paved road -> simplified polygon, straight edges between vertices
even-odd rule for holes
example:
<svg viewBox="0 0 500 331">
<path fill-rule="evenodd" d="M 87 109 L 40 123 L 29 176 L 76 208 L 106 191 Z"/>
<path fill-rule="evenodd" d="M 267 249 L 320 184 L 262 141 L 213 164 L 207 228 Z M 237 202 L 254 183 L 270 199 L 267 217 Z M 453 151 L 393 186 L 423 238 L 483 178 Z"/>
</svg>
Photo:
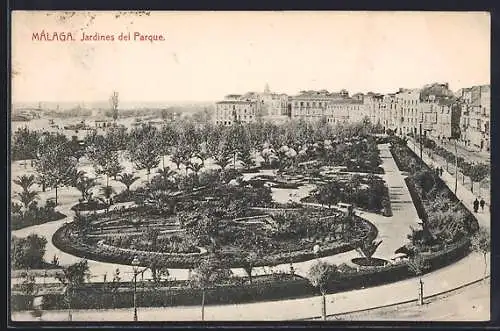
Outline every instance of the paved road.
<svg viewBox="0 0 500 331">
<path fill-rule="evenodd" d="M 489 153 L 481 152 L 474 152 L 468 151 L 458 145 L 457 146 L 457 151 L 460 156 L 469 161 L 490 164 L 489 157 Z M 480 183 L 478 182 L 473 183 L 474 187 L 474 192 L 475 194 L 484 198 L 488 205 L 490 202 L 490 177 L 488 177 Z M 448 172 L 453 176 L 455 176 L 455 164 L 447 162 L 444 158 L 432 152 L 432 161 Z M 472 185 L 470 178 L 462 173 L 459 168 L 458 173 L 458 181 L 470 190 Z M 410 138 L 408 145 L 420 155 L 420 145 Z M 445 146 L 453 153 L 455 153 L 453 144 Z M 429 159 L 429 150 L 424 148 L 424 154 Z M 462 148 L 462 152 L 460 152 L 460 148 Z"/>
<path fill-rule="evenodd" d="M 467 160 L 470 160 L 474 162 L 485 163 L 489 164 L 490 162 L 491 156 L 490 152 L 484 151 L 474 151 L 466 148 L 461 144 L 457 142 L 457 152 L 459 156 Z M 452 153 L 455 153 L 455 147 L 454 142 L 447 142 L 440 144 L 438 144 Z"/>
<path fill-rule="evenodd" d="M 360 312 L 332 316 L 327 318 L 328 320 L 357 321 L 380 321 L 384 320 L 393 321 L 482 321 L 488 321 L 490 316 L 490 285 L 489 278 L 448 293 L 425 299 L 424 305 L 420 306 L 413 302 L 395 306 L 381 308 Z"/>
<path fill-rule="evenodd" d="M 230 320 L 249 321 L 260 321 L 304 319 L 321 315 L 321 296 L 302 299 L 287 300 L 234 305 L 206 306 L 205 311 L 205 319 L 213 321 L 226 321 Z M 418 287 L 417 278 L 413 278 L 381 286 L 327 295 L 327 314 L 343 313 L 417 299 Z M 453 289 L 466 283 L 474 281 L 484 276 L 484 260 L 481 254 L 474 253 L 459 261 L 449 266 L 423 276 L 425 296 Z M 138 308 L 139 321 L 193 321 L 200 320 L 200 306 L 184 307 Z M 133 309 L 96 310 L 79 310 L 73 311 L 73 321 L 92 321 L 96 322 L 113 321 L 132 321 Z M 46 321 L 62 321 L 67 320 L 68 312 L 63 310 L 61 311 L 44 311 L 42 319 Z M 12 312 L 12 319 L 16 321 L 27 321 L 36 319 L 28 312 Z"/>
</svg>

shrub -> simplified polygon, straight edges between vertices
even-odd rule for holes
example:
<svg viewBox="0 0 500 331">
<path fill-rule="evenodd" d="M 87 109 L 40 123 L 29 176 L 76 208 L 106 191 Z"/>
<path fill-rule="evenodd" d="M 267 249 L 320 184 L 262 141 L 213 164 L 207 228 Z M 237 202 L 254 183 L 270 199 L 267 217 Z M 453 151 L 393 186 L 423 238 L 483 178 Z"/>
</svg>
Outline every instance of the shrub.
<svg viewBox="0 0 500 331">
<path fill-rule="evenodd" d="M 37 225 L 62 219 L 66 217 L 66 215 L 54 210 L 55 204 L 52 200 L 47 200 L 45 206 L 39 207 L 36 203 L 36 201 L 31 204 L 29 209 L 24 211 L 17 208 L 12 208 L 11 213 L 11 217 L 10 224 L 12 230 L 16 230 L 35 225 Z"/>
</svg>

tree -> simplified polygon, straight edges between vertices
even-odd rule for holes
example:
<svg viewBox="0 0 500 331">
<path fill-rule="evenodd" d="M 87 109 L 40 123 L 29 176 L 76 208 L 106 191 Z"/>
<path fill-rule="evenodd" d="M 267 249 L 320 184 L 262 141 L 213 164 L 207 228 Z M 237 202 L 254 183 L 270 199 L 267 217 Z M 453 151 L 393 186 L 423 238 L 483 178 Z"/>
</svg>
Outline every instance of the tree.
<svg viewBox="0 0 500 331">
<path fill-rule="evenodd" d="M 65 287 L 65 299 L 67 303 L 68 307 L 69 320 L 72 321 L 71 306 L 72 298 L 74 294 L 74 290 L 80 288 L 90 276 L 88 263 L 87 260 L 81 260 L 81 261 L 63 268 L 62 273 L 57 274 L 56 277 L 61 284 Z"/>
<path fill-rule="evenodd" d="M 118 117 L 118 107 L 119 103 L 118 92 L 114 91 L 111 97 L 110 98 L 110 102 L 113 120 L 116 121 Z"/>
<path fill-rule="evenodd" d="M 205 293 L 206 289 L 229 278 L 231 274 L 231 270 L 228 268 L 222 265 L 221 261 L 217 260 L 213 257 L 211 258 L 203 259 L 199 265 L 195 268 L 191 274 L 190 280 L 191 286 L 201 289 L 202 293 L 201 312 L 201 320 L 204 321 L 205 297 Z"/>
<path fill-rule="evenodd" d="M 247 144 L 247 145 L 238 152 L 238 157 L 243 164 L 244 164 L 245 168 L 249 169 L 250 168 L 254 166 L 255 166 L 255 161 L 251 153 L 250 145 Z"/>
<path fill-rule="evenodd" d="M 118 179 L 122 184 L 126 186 L 126 191 L 128 192 L 130 191 L 130 187 L 133 183 L 139 179 L 139 177 L 134 175 L 134 173 L 123 173 L 119 175 L 119 179 Z"/>
<path fill-rule="evenodd" d="M 92 195 L 91 193 L 91 189 L 97 185 L 97 182 L 95 178 L 92 178 L 86 177 L 85 173 L 81 172 L 80 172 L 74 184 L 74 187 L 79 190 L 82 195 L 82 201 L 86 201 L 90 200 Z"/>
<path fill-rule="evenodd" d="M 422 279 L 421 275 L 425 273 L 430 267 L 428 261 L 422 256 L 420 252 L 417 251 L 407 262 L 408 267 L 409 271 L 419 277 L 419 304 L 423 306 L 424 290 Z"/>
<path fill-rule="evenodd" d="M 228 130 L 227 135 L 226 142 L 227 140 L 227 146 L 233 158 L 233 170 L 236 166 L 237 155 L 244 149 L 249 147 L 247 136 L 244 131 L 243 126 L 239 123 L 235 122 Z"/>
<path fill-rule="evenodd" d="M 337 278 L 338 274 L 338 269 L 336 265 L 326 263 L 326 262 L 319 261 L 312 266 L 309 271 L 307 277 L 312 285 L 317 288 L 318 288 L 322 295 L 322 314 L 323 320 L 326 320 L 326 294 L 328 290 L 328 286 Z"/>
<path fill-rule="evenodd" d="M 178 139 L 176 130 L 174 125 L 170 124 L 167 124 L 162 126 L 160 133 L 160 146 L 162 158 L 162 167 L 165 168 L 165 155 L 167 155 L 171 153 L 172 149 L 172 147 L 176 145 L 176 143 L 177 139 Z"/>
<path fill-rule="evenodd" d="M 243 268 L 248 275 L 250 284 L 252 283 L 252 271 L 256 263 L 264 254 L 265 247 L 267 246 L 267 241 L 252 230 L 246 230 L 246 229 L 239 232 L 234 245 L 241 248 L 240 253 L 238 253 L 242 255 L 241 263 Z"/>
<path fill-rule="evenodd" d="M 64 186 L 70 183 L 73 175 L 76 171 L 77 161 L 72 155 L 68 142 L 65 136 L 58 134 L 54 135 L 52 134 L 45 137 L 40 145 L 39 151 L 35 163 L 35 167 L 40 176 L 43 178 L 44 183 L 51 187 L 54 187 L 56 192 L 55 201 L 57 206 L 58 192 L 58 187 Z"/>
<path fill-rule="evenodd" d="M 21 175 L 23 176 L 18 176 L 13 182 L 21 187 L 23 191 L 29 191 L 31 187 L 31 186 L 35 184 L 35 176 L 33 175 Z"/>
<path fill-rule="evenodd" d="M 212 253 L 216 251 L 218 235 L 221 229 L 221 219 L 224 214 L 224 209 L 220 206 L 214 206 L 212 210 L 210 207 L 200 213 L 197 213 L 190 218 L 186 224 L 187 229 L 190 234 L 195 238 L 200 241 L 207 241 L 210 245 L 210 249 Z"/>
<path fill-rule="evenodd" d="M 34 274 L 30 274 L 27 269 L 22 275 L 21 292 L 22 292 L 24 296 L 28 298 L 29 307 L 32 307 L 33 305 L 34 296 L 36 295 L 36 282 Z"/>
<path fill-rule="evenodd" d="M 115 176 L 120 172 L 122 168 L 119 162 L 118 153 L 111 142 L 101 135 L 95 135 L 90 137 L 87 145 L 86 152 L 87 156 L 92 163 L 97 174 L 102 175 L 102 174 L 106 175 L 106 186 L 109 186 L 109 176 Z"/>
<path fill-rule="evenodd" d="M 117 151 L 126 150 L 127 144 L 129 138 L 126 127 L 122 125 L 118 126 L 116 125 L 107 128 L 104 136 L 112 151 Z"/>
<path fill-rule="evenodd" d="M 216 164 L 222 168 L 220 169 L 225 169 L 228 164 L 230 163 L 230 159 L 232 155 L 232 154 L 228 146 L 224 140 L 220 142 L 212 156 Z"/>
<path fill-rule="evenodd" d="M 470 177 L 471 181 L 471 192 L 473 192 L 474 182 L 479 182 L 486 178 L 490 173 L 490 169 L 488 165 L 484 164 L 480 163 L 482 164 L 475 164 L 470 167 L 466 168 L 466 172 L 465 170 L 466 175 Z"/>
<path fill-rule="evenodd" d="M 484 278 L 486 278 L 487 272 L 487 255 L 491 249 L 491 236 L 489 232 L 486 228 L 481 227 L 471 238 L 471 249 L 476 252 L 483 254 L 485 267 L 484 272 Z"/>
<path fill-rule="evenodd" d="M 46 250 L 47 241 L 45 237 L 41 237 L 35 234 L 32 234 L 24 238 L 20 238 L 12 237 L 11 242 L 11 252 L 12 262 L 13 268 L 18 269 L 24 269 L 26 268 L 33 269 L 41 268 L 44 262 L 43 258 Z"/>
<path fill-rule="evenodd" d="M 333 181 L 326 184 L 324 184 L 314 190 L 313 194 L 318 202 L 322 205 L 328 205 L 328 207 L 336 204 L 340 201 L 341 193 L 341 188 L 338 182 Z"/>
<path fill-rule="evenodd" d="M 109 211 L 109 209 L 112 203 L 112 196 L 115 192 L 112 186 L 105 186 L 101 188 L 101 192 L 103 196 L 103 198 L 99 198 L 99 200 L 103 202 L 106 206 L 106 213 L 110 212 Z"/>
<path fill-rule="evenodd" d="M 39 144 L 40 138 L 40 134 L 35 131 L 31 131 L 26 127 L 24 128 L 20 128 L 13 133 L 11 149 L 12 153 L 12 160 L 24 160 L 35 159 L 37 155 L 37 151 Z M 24 165 L 26 169 L 27 164 L 25 161 Z"/>
<path fill-rule="evenodd" d="M 132 162 L 133 162 L 138 170 L 145 169 L 147 170 L 147 178 L 149 182 L 149 175 L 154 167 L 159 166 L 161 149 L 159 146 L 158 142 L 161 137 L 156 127 L 150 124 L 144 125 L 144 124 L 139 127 L 132 130 L 129 143 L 127 148 Z"/>
<path fill-rule="evenodd" d="M 38 197 L 38 193 L 34 191 L 23 191 L 16 194 L 23 205 L 25 210 L 28 210 L 30 206 Z"/>
</svg>

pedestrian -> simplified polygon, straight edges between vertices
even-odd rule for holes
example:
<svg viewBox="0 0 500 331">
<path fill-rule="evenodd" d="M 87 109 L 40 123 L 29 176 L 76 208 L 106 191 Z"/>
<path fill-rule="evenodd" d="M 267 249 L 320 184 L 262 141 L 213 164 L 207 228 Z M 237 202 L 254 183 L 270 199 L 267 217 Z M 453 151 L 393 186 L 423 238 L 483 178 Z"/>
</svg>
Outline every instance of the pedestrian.
<svg viewBox="0 0 500 331">
<path fill-rule="evenodd" d="M 480 200 L 480 204 L 482 211 L 483 213 L 484 211 L 485 201 L 482 197 Z"/>
<path fill-rule="evenodd" d="M 479 202 L 477 198 L 476 198 L 473 203 L 474 212 L 477 213 L 478 211 L 479 206 Z"/>
<path fill-rule="evenodd" d="M 440 169 L 440 176 L 442 176 L 444 171 L 443 172 L 443 168 L 441 166 Z"/>
</svg>

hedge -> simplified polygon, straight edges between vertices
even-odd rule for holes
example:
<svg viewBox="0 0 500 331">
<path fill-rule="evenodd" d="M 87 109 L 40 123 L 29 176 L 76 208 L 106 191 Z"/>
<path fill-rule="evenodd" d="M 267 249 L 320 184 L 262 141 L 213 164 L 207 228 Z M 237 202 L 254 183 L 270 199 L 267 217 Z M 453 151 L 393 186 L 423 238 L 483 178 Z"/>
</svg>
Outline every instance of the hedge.
<svg viewBox="0 0 500 331">
<path fill-rule="evenodd" d="M 476 231 L 479 227 L 478 221 L 470 211 L 456 196 L 447 185 L 443 181 L 439 176 L 437 179 L 437 187 L 441 190 L 445 192 L 448 197 L 450 197 L 451 201 L 459 205 L 466 218 L 465 223 L 471 232 Z M 427 220 L 427 214 L 423 202 L 420 198 L 412 178 L 408 177 L 405 181 L 408 186 L 411 196 L 417 210 L 419 216 L 423 221 Z M 424 168 L 429 171 L 432 169 L 420 159 L 415 152 L 410 149 L 407 145 L 402 145 L 400 144 L 407 155 L 416 161 L 417 165 Z M 403 164 L 399 154 L 395 152 L 393 148 L 391 148 L 391 153 L 397 164 L 400 163 L 403 168 L 409 169 L 408 165 Z"/>
<path fill-rule="evenodd" d="M 236 283 L 209 288 L 205 292 L 205 301 L 207 305 L 247 303 L 252 302 L 278 300 L 310 296 L 314 294 L 315 290 L 306 279 L 296 275 L 282 274 L 277 275 L 255 276 L 252 283 L 240 284 Z M 128 287 L 121 287 L 116 291 L 112 290 L 113 283 L 100 283 L 75 289 L 71 304 L 73 309 L 94 309 L 127 308 L 133 306 L 133 285 L 127 283 Z M 182 287 L 157 287 L 137 285 L 137 307 L 160 307 L 201 305 L 202 295 L 201 289 L 189 287 L 189 282 L 185 281 Z M 45 294 L 42 306 L 42 310 L 67 309 L 63 294 Z M 12 310 L 28 310 L 29 299 L 25 296 L 16 294 L 11 297 Z"/>
<path fill-rule="evenodd" d="M 252 284 L 242 283 L 242 279 L 234 279 L 235 283 L 211 288 L 206 290 L 206 305 L 227 304 L 236 304 L 265 301 L 292 299 L 319 295 L 318 290 L 311 285 L 308 280 L 297 275 L 281 274 L 276 275 L 254 276 Z M 127 308 L 133 306 L 133 297 L 132 282 L 121 283 L 119 288 L 113 292 L 113 283 L 97 283 L 85 284 L 81 289 L 76 289 L 72 299 L 72 309 L 96 309 Z M 405 261 L 397 264 L 373 268 L 364 268 L 357 272 L 342 273 L 327 286 L 329 293 L 335 293 L 395 282 L 415 276 L 409 269 Z M 155 287 L 150 283 L 139 282 L 137 288 L 137 307 L 146 307 L 192 306 L 201 304 L 201 290 L 189 287 L 189 281 L 174 281 L 168 282 L 171 287 Z M 423 255 L 430 265 L 429 271 L 448 265 L 466 256 L 469 251 L 469 240 L 463 240 L 443 251 Z M 44 296 L 42 309 L 46 310 L 67 308 L 62 294 L 48 294 Z M 11 304 L 12 310 L 28 310 L 29 297 L 15 293 L 11 297 Z"/>
<path fill-rule="evenodd" d="M 12 230 L 19 230 L 28 227 L 42 224 L 46 223 L 60 220 L 66 218 L 66 215 L 61 213 L 58 211 L 51 210 L 43 213 L 43 214 L 35 218 L 34 215 L 27 215 L 11 214 L 10 225 Z M 43 206 L 40 210 L 44 208 Z"/>
</svg>

